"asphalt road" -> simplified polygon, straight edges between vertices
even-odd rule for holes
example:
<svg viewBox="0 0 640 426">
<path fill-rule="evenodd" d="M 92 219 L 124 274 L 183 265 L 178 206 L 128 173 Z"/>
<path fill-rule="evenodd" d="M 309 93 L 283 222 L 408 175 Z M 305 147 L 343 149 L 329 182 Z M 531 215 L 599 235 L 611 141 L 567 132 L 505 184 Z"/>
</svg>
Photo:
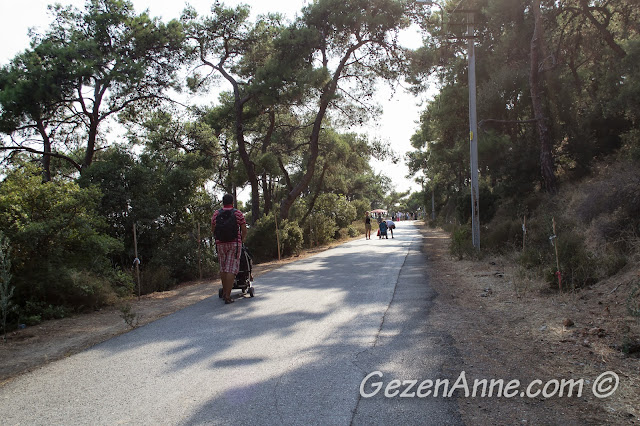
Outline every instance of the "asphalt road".
<svg viewBox="0 0 640 426">
<path fill-rule="evenodd" d="M 217 295 L 176 313 L 20 377 L 0 387 L 0 424 L 55 425 L 173 424 L 296 425 L 360 425 L 461 424 L 455 399 L 438 397 L 385 397 L 383 386 L 375 396 L 364 398 L 360 391 L 364 377 L 379 370 L 383 377 L 372 376 L 362 388 L 365 394 L 374 393 L 377 381 L 386 386 L 394 379 L 423 381 L 441 378 L 457 364 L 457 354 L 445 330 L 433 330 L 426 323 L 434 298 L 417 230 L 411 222 L 399 222 L 394 239 L 360 239 L 285 266 L 260 277 L 255 281 L 256 298 L 239 298 L 233 305 L 224 305 Z"/>
</svg>

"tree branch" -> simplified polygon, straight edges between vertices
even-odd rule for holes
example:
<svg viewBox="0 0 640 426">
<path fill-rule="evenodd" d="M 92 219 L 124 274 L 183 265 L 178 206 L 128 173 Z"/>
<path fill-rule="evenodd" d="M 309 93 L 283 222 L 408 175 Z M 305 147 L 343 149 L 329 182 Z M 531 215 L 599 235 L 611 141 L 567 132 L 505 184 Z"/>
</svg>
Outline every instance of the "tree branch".
<svg viewBox="0 0 640 426">
<path fill-rule="evenodd" d="M 36 154 L 40 155 L 44 155 L 48 156 L 62 159 L 67 161 L 70 163 L 80 172 L 82 168 L 81 165 L 71 158 L 65 155 L 59 153 L 53 152 L 49 152 L 39 151 L 35 149 L 27 147 L 0 147 L 0 151 L 25 151 Z"/>
</svg>

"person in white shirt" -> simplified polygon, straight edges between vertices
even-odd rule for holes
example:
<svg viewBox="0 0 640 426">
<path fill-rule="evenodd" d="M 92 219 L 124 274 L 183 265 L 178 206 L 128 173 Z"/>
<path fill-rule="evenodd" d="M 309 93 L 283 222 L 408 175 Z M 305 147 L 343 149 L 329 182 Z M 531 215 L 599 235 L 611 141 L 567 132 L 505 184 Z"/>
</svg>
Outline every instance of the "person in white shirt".
<svg viewBox="0 0 640 426">
<path fill-rule="evenodd" d="M 393 233 L 393 229 L 395 229 L 395 224 L 392 219 L 388 219 L 387 221 L 386 219 L 388 229 L 390 230 L 392 238 L 394 238 Z"/>
</svg>

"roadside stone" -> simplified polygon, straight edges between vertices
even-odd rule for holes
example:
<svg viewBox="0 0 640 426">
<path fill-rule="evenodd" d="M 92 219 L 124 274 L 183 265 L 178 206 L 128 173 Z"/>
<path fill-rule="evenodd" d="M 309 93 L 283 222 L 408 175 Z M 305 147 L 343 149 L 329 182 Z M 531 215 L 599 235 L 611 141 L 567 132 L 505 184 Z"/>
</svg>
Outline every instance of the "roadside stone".
<svg viewBox="0 0 640 426">
<path fill-rule="evenodd" d="M 566 327 L 570 327 L 574 326 L 574 321 L 569 318 L 565 318 L 563 322 L 563 325 Z"/>
</svg>

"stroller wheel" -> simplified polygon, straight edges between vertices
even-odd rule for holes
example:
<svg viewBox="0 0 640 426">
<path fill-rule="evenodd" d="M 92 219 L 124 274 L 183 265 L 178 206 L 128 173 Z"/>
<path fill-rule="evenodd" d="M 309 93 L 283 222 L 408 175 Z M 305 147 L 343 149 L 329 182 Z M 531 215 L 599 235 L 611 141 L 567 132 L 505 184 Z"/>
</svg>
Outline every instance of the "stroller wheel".
<svg viewBox="0 0 640 426">
<path fill-rule="evenodd" d="M 220 288 L 218 294 L 220 299 L 221 298 L 223 297 L 223 290 L 224 289 Z"/>
<path fill-rule="evenodd" d="M 254 297 L 254 289 L 255 288 L 251 287 L 247 290 L 249 291 L 250 297 Z"/>
</svg>

